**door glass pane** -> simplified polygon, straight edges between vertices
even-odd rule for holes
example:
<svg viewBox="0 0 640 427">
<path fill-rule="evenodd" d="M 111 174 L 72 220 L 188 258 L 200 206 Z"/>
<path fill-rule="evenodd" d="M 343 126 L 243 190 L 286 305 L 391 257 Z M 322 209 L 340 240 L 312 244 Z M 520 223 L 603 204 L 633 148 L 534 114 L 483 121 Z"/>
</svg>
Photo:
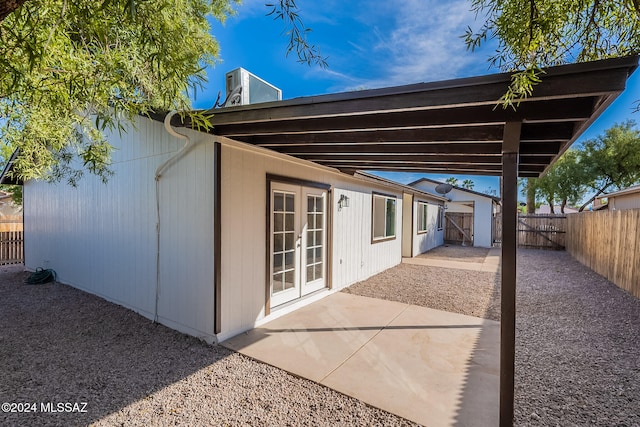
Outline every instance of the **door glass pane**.
<svg viewBox="0 0 640 427">
<path fill-rule="evenodd" d="M 294 197 L 296 197 L 292 194 L 287 194 L 286 197 L 286 201 L 285 205 L 286 209 L 286 212 L 294 212 Z"/>
<path fill-rule="evenodd" d="M 283 244 L 283 235 L 279 233 L 274 233 L 274 246 L 273 248 L 274 252 L 278 252 L 283 250 L 284 249 Z"/>
<path fill-rule="evenodd" d="M 290 289 L 294 287 L 295 285 L 294 281 L 295 277 L 295 271 L 291 270 L 293 271 L 288 271 L 284 273 L 284 289 Z"/>
<path fill-rule="evenodd" d="M 308 230 L 307 233 L 307 246 L 314 246 L 315 244 L 315 232 L 312 230 Z"/>
<path fill-rule="evenodd" d="M 284 209 L 284 193 L 274 192 L 274 212 L 282 212 Z"/>
<path fill-rule="evenodd" d="M 288 231 L 294 230 L 294 214 L 292 213 L 288 213 L 286 214 L 285 225 L 285 229 Z"/>
<path fill-rule="evenodd" d="M 276 273 L 282 271 L 283 267 L 283 254 L 279 253 L 273 255 L 273 269 L 274 273 Z"/>
<path fill-rule="evenodd" d="M 279 274 L 274 274 L 273 279 L 273 293 L 275 293 L 283 290 L 283 284 L 284 274 L 282 273 L 277 273 Z"/>
<path fill-rule="evenodd" d="M 323 277 L 323 263 L 321 262 L 314 266 L 314 277 L 315 279 L 319 279 Z"/>
<path fill-rule="evenodd" d="M 282 213 L 274 213 L 274 230 L 275 232 L 279 232 L 283 231 L 284 223 L 284 214 Z"/>
<path fill-rule="evenodd" d="M 313 197 L 308 197 L 308 202 L 307 211 L 310 212 L 315 212 L 315 198 Z"/>
<path fill-rule="evenodd" d="M 285 270 L 293 269 L 295 268 L 294 259 L 295 259 L 293 250 L 285 253 L 285 264 L 284 266 Z"/>
<path fill-rule="evenodd" d="M 295 233 L 293 232 L 287 232 L 289 233 L 285 233 L 285 244 L 284 249 L 286 250 L 290 250 L 295 249 Z"/>
</svg>

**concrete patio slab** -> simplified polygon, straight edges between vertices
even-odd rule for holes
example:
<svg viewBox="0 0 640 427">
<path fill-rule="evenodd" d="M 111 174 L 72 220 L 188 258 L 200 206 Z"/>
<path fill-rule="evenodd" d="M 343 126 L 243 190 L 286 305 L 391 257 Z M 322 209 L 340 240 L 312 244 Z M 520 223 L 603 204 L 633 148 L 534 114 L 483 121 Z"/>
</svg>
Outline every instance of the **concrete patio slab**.
<svg viewBox="0 0 640 427">
<path fill-rule="evenodd" d="M 459 425 L 464 426 L 481 426 L 498 425 L 499 379 L 499 322 L 394 302 L 341 293 L 337 293 L 222 343 L 227 347 L 253 358 L 314 381 L 387 411 L 424 425 L 433 426 Z"/>
</svg>

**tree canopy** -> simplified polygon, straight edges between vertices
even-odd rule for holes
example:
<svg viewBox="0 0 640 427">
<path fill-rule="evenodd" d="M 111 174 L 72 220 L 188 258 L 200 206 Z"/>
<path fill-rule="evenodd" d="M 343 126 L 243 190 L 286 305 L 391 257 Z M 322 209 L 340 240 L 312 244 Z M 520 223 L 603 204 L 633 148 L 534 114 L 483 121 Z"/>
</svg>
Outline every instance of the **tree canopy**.
<svg viewBox="0 0 640 427">
<path fill-rule="evenodd" d="M 586 168 L 581 158 L 583 153 L 576 149 L 570 149 L 562 155 L 543 177 L 530 180 L 531 188 L 527 188 L 527 191 L 534 191 L 534 194 L 541 197 L 550 207 L 551 213 L 554 213 L 554 206 L 557 201 L 561 206 L 561 212 L 564 213 L 564 209 L 567 204 L 574 205 L 581 201 L 587 189 L 587 184 L 590 180 L 588 167 Z M 528 211 L 530 209 L 528 202 Z"/>
<path fill-rule="evenodd" d="M 599 195 L 611 189 L 621 189 L 635 184 L 640 181 L 640 131 L 636 128 L 633 120 L 621 124 L 617 124 L 596 138 L 588 140 L 584 143 L 583 163 L 590 179 L 587 184 L 596 192 L 580 209 L 581 211 Z"/>
<path fill-rule="evenodd" d="M 204 67 L 213 64 L 218 54 L 218 44 L 209 33 L 208 16 L 222 21 L 233 12 L 230 0 L 106 0 L 99 2 L 88 0 L 29 0 L 0 22 L 0 116 L 3 120 L 0 137 L 8 148 L 21 150 L 13 168 L 21 178 L 67 179 L 73 185 L 86 169 L 106 180 L 110 173 L 109 168 L 111 148 L 104 135 L 104 130 L 122 128 L 123 121 L 130 121 L 134 116 L 156 110 L 187 110 L 190 106 L 189 95 L 205 80 Z M 195 123 L 206 127 L 207 121 L 194 114 Z M 77 156 L 81 161 L 81 167 L 75 167 L 72 161 Z"/>
<path fill-rule="evenodd" d="M 549 66 L 623 56 L 640 52 L 640 0 L 472 0 L 472 8 L 484 22 L 478 30 L 468 28 L 464 38 L 468 48 L 474 50 L 491 39 L 497 40 L 497 49 L 489 59 L 491 64 L 506 72 L 513 72 L 511 86 L 503 97 L 504 105 L 511 105 L 531 94 L 536 84 L 543 78 L 541 68 Z"/>
<path fill-rule="evenodd" d="M 571 149 L 564 153 L 542 178 L 529 179 L 527 188 L 528 192 L 534 192 L 535 196 L 544 199 L 552 208 L 555 203 L 560 203 L 562 212 L 567 204 L 576 204 L 581 202 L 587 192 L 592 196 L 580 207 L 580 211 L 584 210 L 596 197 L 609 190 L 615 190 L 628 187 L 640 181 L 640 131 L 636 130 L 634 121 L 628 121 L 621 124 L 617 124 L 598 137 L 585 141 L 580 149 Z"/>
<path fill-rule="evenodd" d="M 179 110 L 187 113 L 196 128 L 208 128 L 209 122 L 203 113 L 191 110 L 190 98 L 205 82 L 205 67 L 215 64 L 218 54 L 218 44 L 210 32 L 209 18 L 223 22 L 234 13 L 234 6 L 240 0 L 103 0 L 99 2 L 88 0 L 13 0 L 3 5 L 0 17 L 0 153 L 6 160 L 16 148 L 20 154 L 11 168 L 19 179 L 42 178 L 55 181 L 65 180 L 74 186 L 87 170 L 106 181 L 111 174 L 110 165 L 112 148 L 105 136 L 105 131 L 122 130 L 135 116 L 157 111 Z M 318 47 L 306 41 L 309 31 L 299 17 L 294 0 L 284 0 L 268 6 L 272 17 L 284 21 L 289 39 L 287 54 L 294 52 L 300 62 L 326 66 L 325 58 L 320 55 Z"/>
</svg>

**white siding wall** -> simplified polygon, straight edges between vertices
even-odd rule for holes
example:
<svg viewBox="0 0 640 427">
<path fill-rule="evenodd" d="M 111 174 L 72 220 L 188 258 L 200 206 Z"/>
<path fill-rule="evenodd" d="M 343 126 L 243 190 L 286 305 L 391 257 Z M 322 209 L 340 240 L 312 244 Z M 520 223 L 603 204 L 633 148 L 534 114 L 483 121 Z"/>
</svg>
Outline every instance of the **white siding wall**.
<svg viewBox="0 0 640 427">
<path fill-rule="evenodd" d="M 370 277 L 401 262 L 402 238 L 402 193 L 396 194 L 396 210 L 395 239 L 372 243 L 372 208 L 373 198 L 371 189 L 364 186 L 351 185 L 349 190 L 344 182 L 336 185 L 334 197 L 337 201 L 343 193 L 350 199 L 350 206 L 339 211 L 334 202 L 333 213 L 333 285 L 334 289 L 339 289 Z M 394 195 L 387 190 L 385 194 Z"/>
<path fill-rule="evenodd" d="M 492 230 L 493 204 L 491 199 L 484 198 L 479 196 L 474 199 L 474 246 L 479 247 L 492 247 Z"/>
<path fill-rule="evenodd" d="M 183 142 L 168 135 L 160 123 L 140 117 L 136 130 L 109 136 L 109 141 L 117 148 L 113 156 L 114 175 L 106 186 L 88 173 L 75 189 L 62 183 L 55 185 L 34 181 L 27 182 L 24 189 L 25 221 L 25 266 L 32 271 L 38 267 L 54 268 L 60 281 L 95 294 L 132 309 L 149 318 L 154 317 L 156 288 L 156 246 L 155 169 L 183 146 Z M 196 145 L 191 151 L 165 172 L 161 182 L 161 251 L 160 256 L 161 276 L 158 313 L 160 322 L 177 329 L 209 340 L 213 338 L 213 202 L 214 152 L 210 137 L 190 131 Z"/>
<path fill-rule="evenodd" d="M 475 194 L 455 188 L 444 196 L 455 202 L 474 202 L 474 246 L 479 247 L 492 247 L 492 231 L 493 203 L 491 198 Z M 421 181 L 413 186 L 419 189 L 435 194 L 435 187 L 438 185 L 429 181 Z M 445 223 L 445 227 L 450 225 Z"/>
<path fill-rule="evenodd" d="M 444 229 L 437 230 L 438 208 L 438 204 L 420 199 L 414 199 L 413 208 L 413 223 L 412 256 L 416 256 L 436 247 L 444 244 Z M 427 211 L 428 233 L 418 233 L 418 202 L 428 203 Z"/>
<path fill-rule="evenodd" d="M 271 174 L 334 185 L 333 197 L 333 289 L 342 288 L 400 263 L 401 259 L 401 239 L 402 199 L 401 194 L 397 193 L 396 239 L 375 244 L 371 244 L 371 225 L 372 191 L 376 187 L 322 168 L 311 167 L 301 162 L 228 142 L 222 146 L 222 272 L 222 326 L 221 337 L 228 337 L 251 328 L 265 316 L 267 262 L 266 235 L 266 199 L 267 191 L 266 174 Z M 343 193 L 350 199 L 350 206 L 338 212 L 336 202 Z M 390 193 L 387 189 L 378 191 Z"/>
<path fill-rule="evenodd" d="M 134 310 L 149 318 L 154 318 L 156 299 L 156 246 L 155 169 L 180 149 L 184 143 L 168 135 L 161 124 L 140 118 L 136 129 L 121 136 L 111 135 L 109 140 L 117 149 L 113 157 L 114 176 L 106 186 L 88 174 L 77 188 L 31 181 L 25 185 L 26 267 L 32 270 L 41 267 L 56 269 L 60 281 L 98 295 Z M 330 184 L 333 185 L 332 227 L 333 231 L 332 283 L 334 289 L 342 288 L 401 262 L 402 194 L 380 186 L 281 156 L 223 140 L 222 155 L 221 235 L 222 251 L 222 336 L 228 336 L 248 329 L 265 316 L 266 260 L 266 173 Z M 163 173 L 160 183 L 161 224 L 158 317 L 160 322 L 178 330 L 209 340 L 214 340 L 214 199 L 213 194 L 215 171 L 213 137 L 182 129 L 194 140 L 194 147 Z M 396 239 L 378 243 L 371 241 L 372 190 L 397 196 Z M 350 206 L 338 212 L 336 202 L 342 193 L 350 198 Z"/>
</svg>

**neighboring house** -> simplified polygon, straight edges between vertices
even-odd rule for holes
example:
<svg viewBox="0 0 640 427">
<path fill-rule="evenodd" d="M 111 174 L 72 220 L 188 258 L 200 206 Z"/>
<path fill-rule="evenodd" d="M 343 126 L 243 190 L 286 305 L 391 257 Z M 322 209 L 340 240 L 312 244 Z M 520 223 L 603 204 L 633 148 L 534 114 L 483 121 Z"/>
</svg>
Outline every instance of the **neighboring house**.
<svg viewBox="0 0 640 427">
<path fill-rule="evenodd" d="M 551 214 L 550 206 L 548 205 L 541 205 L 540 207 L 535 209 L 535 214 L 547 214 L 547 215 Z M 573 207 L 565 206 L 564 211 L 565 214 L 576 213 L 578 212 L 578 209 Z M 559 205 L 554 205 L 554 214 L 561 214 L 561 206 Z"/>
<path fill-rule="evenodd" d="M 500 202 L 500 198 L 491 196 L 475 191 L 454 186 L 451 191 L 443 196 L 449 199 L 445 204 L 445 213 L 454 213 L 467 214 L 473 218 L 470 237 L 473 241 L 473 246 L 480 247 L 491 247 L 493 242 L 493 216 L 498 210 Z M 443 183 L 438 181 L 426 178 L 422 178 L 407 185 L 433 194 L 437 194 L 436 187 Z M 450 219 L 446 219 L 445 227 L 456 227 Z"/>
<path fill-rule="evenodd" d="M 640 209 L 640 185 L 636 185 L 622 190 L 602 195 L 594 201 L 593 209 L 597 210 L 605 208 L 612 210 Z"/>
</svg>

